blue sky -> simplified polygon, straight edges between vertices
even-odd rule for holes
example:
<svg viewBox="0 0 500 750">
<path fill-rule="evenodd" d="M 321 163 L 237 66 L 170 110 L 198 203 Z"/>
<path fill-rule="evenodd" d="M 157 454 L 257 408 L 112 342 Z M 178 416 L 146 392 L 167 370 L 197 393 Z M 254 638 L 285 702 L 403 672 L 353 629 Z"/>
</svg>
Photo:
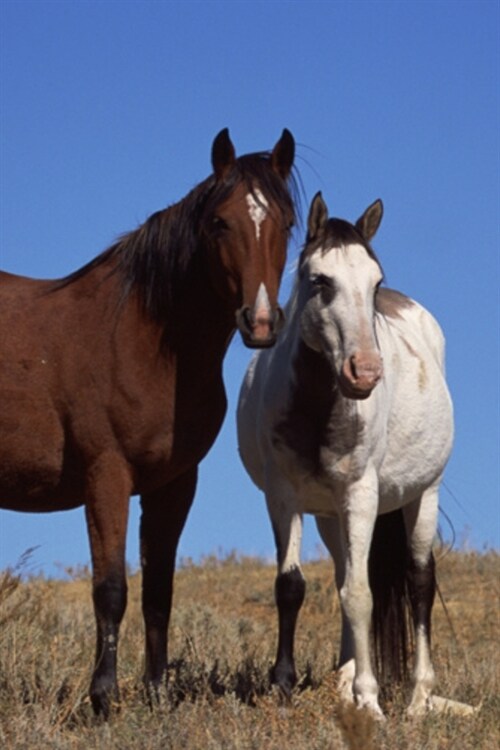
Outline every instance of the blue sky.
<svg viewBox="0 0 500 750">
<path fill-rule="evenodd" d="M 456 412 L 456 439 L 440 501 L 456 532 L 457 546 L 480 549 L 500 546 L 499 471 L 499 288 L 500 106 L 499 3 L 495 1 L 358 2 L 244 2 L 110 2 L 2 0 L 0 10 L 0 267 L 34 277 L 57 277 L 76 269 L 156 210 L 181 198 L 210 172 L 210 147 L 216 132 L 228 125 L 238 153 L 270 148 L 287 126 L 298 142 L 298 161 L 307 203 L 320 188 L 333 215 L 353 220 L 377 197 L 383 198 L 386 214 L 374 244 L 385 269 L 388 284 L 418 299 L 436 315 L 446 333 L 448 374 Z M 229 409 L 224 428 L 201 470 L 197 496 L 179 548 L 181 558 L 236 551 L 274 558 L 274 545 L 263 498 L 244 473 L 237 455 L 234 420 L 237 392 L 251 353 L 235 338 L 224 363 Z M 37 516 L 0 512 L 0 569 L 14 564 L 27 548 L 39 545 L 31 560 L 33 569 L 56 575 L 65 567 L 88 563 L 89 553 L 82 509 L 72 512 Z M 127 558 L 134 567 L 138 562 L 138 501 L 132 500 Z M 308 520 L 304 542 L 304 558 L 316 557 L 320 548 L 313 521 Z M 292 262 L 304 237 L 298 233 L 288 254 Z M 281 289 L 286 300 L 292 279 L 288 273 Z M 452 534 L 443 515 L 440 524 L 447 540 Z"/>
</svg>

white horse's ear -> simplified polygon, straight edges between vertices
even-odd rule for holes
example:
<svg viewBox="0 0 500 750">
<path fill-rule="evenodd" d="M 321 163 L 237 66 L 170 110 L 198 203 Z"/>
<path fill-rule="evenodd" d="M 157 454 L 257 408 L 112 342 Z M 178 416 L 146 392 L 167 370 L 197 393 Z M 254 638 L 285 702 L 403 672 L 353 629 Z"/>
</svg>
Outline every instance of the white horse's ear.
<svg viewBox="0 0 500 750">
<path fill-rule="evenodd" d="M 217 180 L 223 179 L 235 165 L 236 159 L 236 155 L 234 147 L 229 136 L 229 128 L 225 128 L 218 133 L 213 142 L 211 155 L 213 170 Z"/>
<path fill-rule="evenodd" d="M 370 241 L 376 233 L 382 220 L 383 212 L 383 205 L 382 200 L 378 199 L 370 205 L 356 223 L 356 227 L 366 241 Z"/>
<path fill-rule="evenodd" d="M 328 209 L 323 199 L 321 191 L 318 191 L 311 202 L 308 219 L 308 227 L 307 242 L 309 242 L 316 239 L 324 229 L 328 220 Z"/>
</svg>

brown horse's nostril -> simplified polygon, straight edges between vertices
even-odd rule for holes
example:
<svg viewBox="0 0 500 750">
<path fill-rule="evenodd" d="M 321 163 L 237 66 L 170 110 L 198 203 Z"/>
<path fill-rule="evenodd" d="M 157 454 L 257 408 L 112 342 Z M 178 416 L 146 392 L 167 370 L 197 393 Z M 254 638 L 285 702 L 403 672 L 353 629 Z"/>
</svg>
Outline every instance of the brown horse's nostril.
<svg viewBox="0 0 500 750">
<path fill-rule="evenodd" d="M 251 309 L 248 305 L 241 309 L 241 315 L 240 319 L 243 323 L 248 332 L 252 332 L 255 322 L 254 317 Z"/>
<path fill-rule="evenodd" d="M 272 346 L 276 340 L 276 332 L 282 326 L 284 319 L 284 313 L 279 307 L 270 315 L 255 314 L 254 310 L 248 306 L 244 306 L 237 311 L 236 318 L 237 326 L 242 336 L 245 345 L 254 348 L 259 348 Z"/>
</svg>

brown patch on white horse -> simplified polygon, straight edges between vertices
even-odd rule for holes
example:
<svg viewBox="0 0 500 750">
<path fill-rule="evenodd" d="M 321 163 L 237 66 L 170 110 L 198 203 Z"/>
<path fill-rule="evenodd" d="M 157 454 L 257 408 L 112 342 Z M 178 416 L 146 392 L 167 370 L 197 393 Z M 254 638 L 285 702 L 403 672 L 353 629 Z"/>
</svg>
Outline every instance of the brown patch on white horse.
<svg viewBox="0 0 500 750">
<path fill-rule="evenodd" d="M 415 303 L 410 298 L 398 291 L 386 287 L 382 287 L 377 290 L 375 298 L 375 306 L 377 311 L 384 316 L 394 318 L 402 318 L 404 311 L 412 307 Z"/>
</svg>

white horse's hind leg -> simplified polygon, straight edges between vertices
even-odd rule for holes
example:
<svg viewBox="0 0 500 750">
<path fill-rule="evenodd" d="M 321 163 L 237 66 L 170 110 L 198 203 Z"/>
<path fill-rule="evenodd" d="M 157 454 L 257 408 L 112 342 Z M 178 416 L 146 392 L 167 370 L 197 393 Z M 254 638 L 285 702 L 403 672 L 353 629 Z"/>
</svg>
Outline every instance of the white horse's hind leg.
<svg viewBox="0 0 500 750">
<path fill-rule="evenodd" d="M 346 557 L 346 544 L 338 517 L 331 517 L 317 516 L 315 519 L 318 530 L 323 541 L 334 561 L 336 586 L 339 594 L 345 579 Z M 351 703 L 354 699 L 353 686 L 354 674 L 355 670 L 353 637 L 351 627 L 342 607 L 341 611 L 342 625 L 338 677 L 338 684 L 341 700 Z"/>
<path fill-rule="evenodd" d="M 431 614 L 435 593 L 435 566 L 432 550 L 437 524 L 438 500 L 438 489 L 437 485 L 428 489 L 419 500 L 403 508 L 408 539 L 410 558 L 408 577 L 409 591 L 414 623 L 416 642 L 415 665 L 413 673 L 413 692 L 408 711 L 408 715 L 420 715 L 431 707 L 431 697 L 435 679 L 430 652 Z"/>
<path fill-rule="evenodd" d="M 305 595 L 305 582 L 300 565 L 300 553 L 302 533 L 302 517 L 296 508 L 295 494 L 291 486 L 284 480 L 267 482 L 266 499 L 274 533 L 277 550 L 278 571 L 275 583 L 275 597 L 278 610 L 278 644 L 276 661 L 272 673 L 272 679 L 281 689 L 285 695 L 289 695 L 296 682 L 296 675 L 293 651 L 295 631 L 298 614 Z"/>
</svg>

